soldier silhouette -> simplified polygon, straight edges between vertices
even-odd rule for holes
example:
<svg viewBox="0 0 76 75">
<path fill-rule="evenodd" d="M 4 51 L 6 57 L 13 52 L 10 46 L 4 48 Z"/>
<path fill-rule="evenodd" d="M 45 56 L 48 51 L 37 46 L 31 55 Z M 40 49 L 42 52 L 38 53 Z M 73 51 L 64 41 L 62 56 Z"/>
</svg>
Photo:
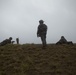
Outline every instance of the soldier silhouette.
<svg viewBox="0 0 76 75">
<path fill-rule="evenodd" d="M 0 44 L 0 46 L 3 46 L 7 44 L 11 44 L 12 42 L 11 43 L 12 37 L 11 37 L 8 39 L 3 40 Z"/>
<path fill-rule="evenodd" d="M 19 38 L 16 38 L 16 41 L 18 45 L 19 43 Z"/>
<path fill-rule="evenodd" d="M 73 45 L 73 42 L 71 41 L 67 41 L 64 36 L 61 36 L 61 39 L 55 44 L 69 44 Z"/>
<path fill-rule="evenodd" d="M 37 30 L 37 37 L 41 37 L 41 39 L 43 47 L 46 47 L 46 39 L 47 29 L 47 25 L 45 25 L 43 20 L 40 20 L 39 23 Z"/>
<path fill-rule="evenodd" d="M 67 44 L 67 41 L 64 36 L 61 36 L 61 39 L 55 44 Z"/>
</svg>

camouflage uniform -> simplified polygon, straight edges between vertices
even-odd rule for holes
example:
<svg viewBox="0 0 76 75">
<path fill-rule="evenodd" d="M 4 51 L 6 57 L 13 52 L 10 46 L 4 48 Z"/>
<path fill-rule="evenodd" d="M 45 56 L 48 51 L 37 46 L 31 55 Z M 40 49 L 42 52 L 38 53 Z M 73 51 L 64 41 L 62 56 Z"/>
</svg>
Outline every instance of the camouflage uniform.
<svg viewBox="0 0 76 75">
<path fill-rule="evenodd" d="M 63 37 L 65 36 L 61 36 L 61 39 L 55 44 L 67 44 L 67 40 Z"/>
<path fill-rule="evenodd" d="M 41 20 L 39 21 L 40 25 L 38 26 L 37 35 L 39 37 L 41 37 L 41 40 L 44 48 L 46 45 L 46 37 L 47 31 L 47 27 L 44 23 L 43 25 L 43 20 Z"/>
<path fill-rule="evenodd" d="M 5 46 L 3 45 L 10 44 L 11 43 L 12 37 L 8 38 L 10 39 L 6 39 L 0 43 L 0 46 Z"/>
<path fill-rule="evenodd" d="M 61 36 L 61 39 L 55 44 L 68 44 L 73 45 L 73 42 L 72 41 L 68 41 L 63 37 L 65 36 Z"/>
</svg>

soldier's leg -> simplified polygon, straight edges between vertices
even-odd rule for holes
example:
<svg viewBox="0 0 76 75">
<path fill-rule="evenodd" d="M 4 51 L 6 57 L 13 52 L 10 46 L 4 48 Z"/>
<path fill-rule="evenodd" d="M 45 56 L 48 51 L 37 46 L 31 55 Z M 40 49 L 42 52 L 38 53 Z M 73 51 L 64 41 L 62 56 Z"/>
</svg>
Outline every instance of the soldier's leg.
<svg viewBox="0 0 76 75">
<path fill-rule="evenodd" d="M 43 44 L 43 36 L 41 36 L 42 46 Z"/>
<path fill-rule="evenodd" d="M 44 46 L 46 46 L 46 36 L 45 34 L 43 38 Z"/>
<path fill-rule="evenodd" d="M 44 48 L 46 45 L 46 37 L 47 36 L 43 35 L 42 34 L 41 39 L 43 46 Z"/>
</svg>

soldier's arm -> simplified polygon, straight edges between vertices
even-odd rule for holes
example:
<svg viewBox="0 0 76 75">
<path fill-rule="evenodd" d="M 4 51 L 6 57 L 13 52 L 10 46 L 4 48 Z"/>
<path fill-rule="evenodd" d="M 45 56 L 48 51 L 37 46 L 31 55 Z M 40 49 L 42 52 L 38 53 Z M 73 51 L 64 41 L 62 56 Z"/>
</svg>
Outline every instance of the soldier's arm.
<svg viewBox="0 0 76 75">
<path fill-rule="evenodd" d="M 47 29 L 48 29 L 47 25 L 45 25 L 45 31 L 47 34 Z"/>
<path fill-rule="evenodd" d="M 38 25 L 37 32 L 37 37 L 39 37 L 39 27 Z"/>
<path fill-rule="evenodd" d="M 39 34 L 39 25 L 37 29 L 37 34 Z"/>
<path fill-rule="evenodd" d="M 48 28 L 46 24 L 46 32 Z"/>
</svg>

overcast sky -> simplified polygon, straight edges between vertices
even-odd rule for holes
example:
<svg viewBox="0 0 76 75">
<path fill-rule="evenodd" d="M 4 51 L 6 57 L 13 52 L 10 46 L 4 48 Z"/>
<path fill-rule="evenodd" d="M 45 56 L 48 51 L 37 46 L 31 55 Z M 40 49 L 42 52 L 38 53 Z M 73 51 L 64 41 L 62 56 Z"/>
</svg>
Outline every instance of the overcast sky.
<svg viewBox="0 0 76 75">
<path fill-rule="evenodd" d="M 59 40 L 61 36 L 63 36 L 69 41 L 74 41 L 72 42 L 76 43 L 76 0 L 0 0 L 0 42 L 5 39 L 11 37 L 9 36 L 13 37 L 13 40 L 15 40 L 18 36 L 20 40 L 20 43 L 24 44 L 25 43 L 41 43 L 41 41 L 39 37 L 38 39 L 36 34 L 37 32 L 37 28 L 39 24 L 39 20 L 41 19 L 45 21 L 44 23 L 48 26 L 47 37 L 47 43 L 55 43 Z"/>
</svg>

